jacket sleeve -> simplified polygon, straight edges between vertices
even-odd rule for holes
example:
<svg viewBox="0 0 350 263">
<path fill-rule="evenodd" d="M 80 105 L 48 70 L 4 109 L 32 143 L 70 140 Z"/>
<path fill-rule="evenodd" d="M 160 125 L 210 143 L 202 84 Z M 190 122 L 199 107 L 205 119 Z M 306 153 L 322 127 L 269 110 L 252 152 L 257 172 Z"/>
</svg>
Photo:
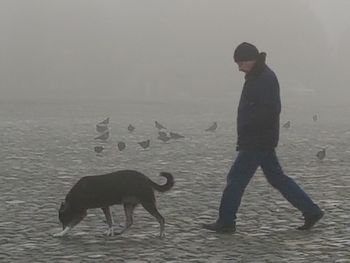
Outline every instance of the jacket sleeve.
<svg viewBox="0 0 350 263">
<path fill-rule="evenodd" d="M 279 84 L 277 78 L 273 75 L 265 75 L 258 78 L 254 84 L 254 89 L 255 93 L 254 99 L 251 103 L 248 108 L 246 119 L 243 129 L 248 133 L 256 133 L 257 129 L 262 131 L 271 128 L 273 123 L 279 115 L 281 110 L 281 106 L 279 90 Z"/>
</svg>

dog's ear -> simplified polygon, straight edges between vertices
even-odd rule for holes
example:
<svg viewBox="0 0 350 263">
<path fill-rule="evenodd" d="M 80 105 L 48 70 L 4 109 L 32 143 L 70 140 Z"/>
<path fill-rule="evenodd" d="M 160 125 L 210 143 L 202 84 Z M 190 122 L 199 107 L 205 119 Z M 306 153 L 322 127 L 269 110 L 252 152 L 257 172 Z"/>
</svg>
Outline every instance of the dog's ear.
<svg viewBox="0 0 350 263">
<path fill-rule="evenodd" d="M 61 212 L 67 209 L 68 208 L 68 204 L 66 202 L 62 202 L 60 206 L 59 211 Z"/>
<path fill-rule="evenodd" d="M 65 203 L 63 202 L 62 201 L 60 206 L 59 211 L 63 211 L 64 209 L 64 207 Z"/>
</svg>

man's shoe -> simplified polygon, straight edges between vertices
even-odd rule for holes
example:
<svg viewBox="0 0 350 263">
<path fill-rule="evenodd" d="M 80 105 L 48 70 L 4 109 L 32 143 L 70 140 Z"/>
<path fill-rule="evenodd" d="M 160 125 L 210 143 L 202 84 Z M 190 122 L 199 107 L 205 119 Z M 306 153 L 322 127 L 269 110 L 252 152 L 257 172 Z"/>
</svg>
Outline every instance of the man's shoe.
<svg viewBox="0 0 350 263">
<path fill-rule="evenodd" d="M 314 226 L 324 215 L 324 213 L 325 212 L 321 211 L 319 213 L 309 216 L 305 216 L 305 220 L 304 225 L 301 226 L 296 229 L 300 230 L 308 230 Z"/>
<path fill-rule="evenodd" d="M 223 225 L 216 222 L 209 224 L 202 224 L 202 228 L 219 233 L 224 234 L 230 234 L 234 233 L 236 229 L 235 224 L 233 225 Z"/>
</svg>

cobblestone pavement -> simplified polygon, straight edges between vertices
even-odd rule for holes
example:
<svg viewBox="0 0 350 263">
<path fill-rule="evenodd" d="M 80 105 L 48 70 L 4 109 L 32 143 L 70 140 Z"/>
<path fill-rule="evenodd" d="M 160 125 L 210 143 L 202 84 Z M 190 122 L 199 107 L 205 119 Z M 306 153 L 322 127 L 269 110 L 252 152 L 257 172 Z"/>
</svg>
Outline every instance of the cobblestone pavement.
<svg viewBox="0 0 350 263">
<path fill-rule="evenodd" d="M 297 181 L 325 211 L 325 218 L 311 231 L 302 232 L 294 229 L 303 222 L 300 213 L 282 198 L 278 192 L 269 186 L 260 170 L 256 174 L 246 190 L 238 216 L 237 231 L 234 235 L 221 235 L 208 232 L 200 228 L 200 223 L 216 220 L 218 205 L 227 172 L 235 155 L 233 129 L 228 123 L 223 123 L 216 133 L 206 133 L 200 129 L 207 124 L 186 125 L 177 131 L 186 134 L 186 139 L 164 143 L 155 140 L 156 134 L 144 124 L 144 134 L 130 134 L 120 132 L 121 136 L 127 143 L 127 149 L 119 153 L 116 146 L 117 137 L 104 145 L 106 149 L 99 157 L 93 152 L 94 138 L 90 120 L 83 120 L 76 125 L 72 125 L 67 121 L 47 124 L 40 122 L 2 122 L 1 126 L 0 209 L 0 262 L 244 262 L 350 262 L 350 178 L 349 171 L 350 149 L 350 133 L 346 130 L 323 127 L 322 131 L 315 136 L 311 127 L 296 126 L 290 131 L 282 130 L 278 153 L 285 172 Z M 140 207 L 135 210 L 135 222 L 131 229 L 122 236 L 107 237 L 103 234 L 106 229 L 103 213 L 99 210 L 90 210 L 87 218 L 64 238 L 53 238 L 52 234 L 60 231 L 57 215 L 58 206 L 70 188 L 81 176 L 99 174 L 124 168 L 137 169 L 158 182 L 163 182 L 158 173 L 163 170 L 173 173 L 177 183 L 171 191 L 162 194 L 156 193 L 159 210 L 166 220 L 166 237 L 161 240 L 157 237 L 159 230 L 159 224 Z M 141 150 L 136 143 L 145 133 L 152 137 L 150 150 Z M 113 213 L 116 223 L 123 222 L 124 218 L 121 206 L 114 206 Z M 314 154 L 324 145 L 328 146 L 326 160 L 318 161 Z"/>
</svg>

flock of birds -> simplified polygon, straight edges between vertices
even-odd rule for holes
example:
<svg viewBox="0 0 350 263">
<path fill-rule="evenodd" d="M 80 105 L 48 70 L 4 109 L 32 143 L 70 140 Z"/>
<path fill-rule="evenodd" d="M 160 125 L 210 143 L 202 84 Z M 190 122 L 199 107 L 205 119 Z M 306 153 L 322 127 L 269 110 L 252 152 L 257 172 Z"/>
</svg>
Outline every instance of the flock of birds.
<svg viewBox="0 0 350 263">
<path fill-rule="evenodd" d="M 326 148 L 322 148 L 322 150 L 321 150 L 316 153 L 316 157 L 320 160 L 322 161 L 326 156 Z M 282 127 L 286 129 L 289 129 L 291 126 L 291 121 L 286 121 L 288 122 L 284 123 Z M 312 118 L 314 122 L 318 121 L 318 115 L 316 114 L 314 114 Z"/>
<path fill-rule="evenodd" d="M 185 136 L 181 134 L 169 131 L 168 132 L 166 127 L 157 121 L 156 120 L 154 124 L 158 131 L 158 135 L 157 139 L 163 142 L 167 142 L 170 140 L 176 140 L 185 138 Z M 110 134 L 109 131 L 109 117 L 96 124 L 96 131 L 100 134 L 94 139 L 104 142 L 108 140 Z M 136 142 L 141 148 L 146 149 L 150 146 L 151 140 L 147 138 L 147 140 Z M 117 145 L 118 151 L 123 151 L 126 147 L 126 143 L 122 141 L 118 141 Z M 214 132 L 218 126 L 216 121 L 211 126 L 204 130 L 210 132 Z M 94 147 L 94 151 L 98 154 L 101 154 L 104 149 L 105 148 L 101 145 Z M 136 128 L 130 123 L 127 128 L 130 133 L 134 132 Z"/>
<path fill-rule="evenodd" d="M 185 138 L 186 137 L 178 133 L 172 132 L 167 132 L 167 128 L 156 120 L 154 124 L 158 131 L 158 135 L 157 139 L 163 142 L 167 142 L 172 139 L 176 140 Z M 94 140 L 99 140 L 105 142 L 109 137 L 109 117 L 96 124 L 96 131 L 100 134 Z M 147 140 L 136 142 L 141 148 L 146 149 L 150 146 L 151 140 L 147 138 Z M 319 160 L 323 160 L 326 156 L 326 148 L 324 148 L 317 152 L 316 156 Z M 204 131 L 208 132 L 213 132 L 217 129 L 218 125 L 216 121 Z M 122 141 L 117 142 L 117 147 L 119 151 L 123 151 L 126 147 L 126 143 Z M 95 146 L 94 150 L 98 155 L 104 150 L 104 146 Z M 282 125 L 283 128 L 288 129 L 291 127 L 291 121 L 288 121 Z M 135 128 L 131 123 L 127 128 L 130 133 L 134 132 Z M 316 113 L 312 118 L 314 122 L 318 121 L 318 116 Z"/>
</svg>

